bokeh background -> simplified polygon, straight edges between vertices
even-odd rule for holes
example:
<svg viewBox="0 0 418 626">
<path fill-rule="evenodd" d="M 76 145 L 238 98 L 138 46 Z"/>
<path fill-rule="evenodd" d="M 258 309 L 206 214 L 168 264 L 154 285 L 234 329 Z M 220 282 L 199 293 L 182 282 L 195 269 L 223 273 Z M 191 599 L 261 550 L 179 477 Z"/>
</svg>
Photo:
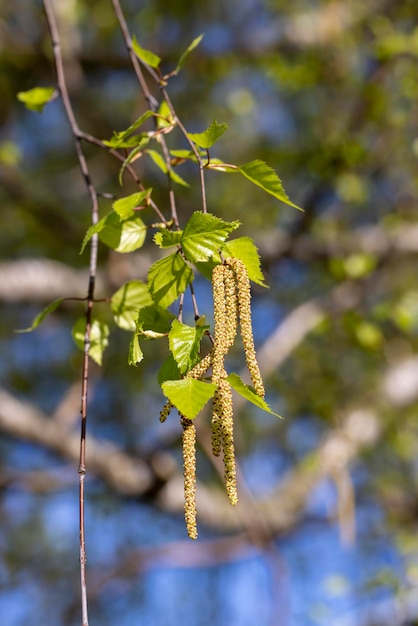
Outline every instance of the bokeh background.
<svg viewBox="0 0 418 626">
<path fill-rule="evenodd" d="M 154 341 L 144 345 L 145 361 L 135 369 L 126 364 L 130 335 L 113 327 L 102 368 L 93 365 L 89 400 L 86 496 L 90 624 L 129 626 L 227 625 L 242 626 L 411 626 L 418 623 L 418 419 L 417 157 L 418 153 L 418 8 L 413 0 L 297 0 L 123 1 L 128 25 L 143 46 L 159 54 L 169 70 L 193 38 L 205 32 L 203 41 L 168 87 L 177 112 L 190 132 L 202 131 L 214 117 L 230 127 L 214 152 L 225 161 L 241 164 L 261 158 L 278 171 L 292 200 L 305 209 L 304 214 L 279 203 L 241 178 L 213 173 L 207 177 L 209 211 L 223 218 L 243 222 L 239 234 L 252 236 L 259 248 L 269 289 L 253 288 L 254 330 L 271 406 L 286 418 L 282 421 L 249 405 L 237 407 L 236 440 L 240 465 L 240 502 L 235 511 L 228 505 L 218 470 L 206 452 L 205 417 L 199 434 L 198 473 L 199 540 L 188 541 L 182 517 L 182 476 L 179 423 L 173 414 L 164 426 L 157 421 L 163 398 L 156 379 L 166 349 Z M 78 496 L 77 453 L 82 355 L 71 340 L 71 328 L 83 312 L 83 303 L 66 303 L 31 334 L 18 334 L 49 301 L 61 296 L 84 296 L 87 286 L 88 253 L 78 254 L 90 220 L 90 205 L 61 101 L 55 99 L 41 114 L 26 110 L 15 95 L 34 86 L 56 86 L 51 46 L 41 1 L 3 0 L 0 5 L 0 301 L 0 616 L 10 626 L 39 624 L 68 626 L 81 623 L 78 569 Z M 66 63 L 66 77 L 79 128 L 103 140 L 127 126 L 146 110 L 110 2 L 104 0 L 54 2 Z M 150 240 L 137 254 L 119 255 L 101 246 L 97 295 L 106 298 L 130 278 L 144 279 L 157 254 Z M 94 184 L 101 194 L 127 195 L 135 189 L 127 178 L 122 191 L 117 183 L 118 163 L 99 148 L 85 145 Z M 181 223 L 200 205 L 197 171 L 186 165 L 178 171 L 192 186 L 176 189 Z M 136 167 L 161 207 L 169 212 L 165 177 L 141 160 Z M 196 290 L 201 310 L 212 320 L 210 284 L 197 278 Z M 106 304 L 96 306 L 98 316 L 111 321 Z M 100 199 L 102 216 L 111 208 L 111 200 Z M 182 143 L 179 135 L 167 139 L 174 148 Z M 241 356 L 238 350 L 230 362 L 239 368 Z"/>
</svg>

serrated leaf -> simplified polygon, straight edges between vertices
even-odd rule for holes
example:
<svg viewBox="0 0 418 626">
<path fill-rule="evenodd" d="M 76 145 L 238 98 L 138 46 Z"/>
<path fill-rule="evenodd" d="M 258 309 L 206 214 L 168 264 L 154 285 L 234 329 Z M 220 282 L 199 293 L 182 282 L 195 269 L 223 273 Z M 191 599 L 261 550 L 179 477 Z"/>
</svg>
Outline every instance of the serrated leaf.
<svg viewBox="0 0 418 626">
<path fill-rule="evenodd" d="M 131 137 L 136 130 L 147 120 L 153 115 L 153 111 L 147 110 L 125 130 L 121 131 L 114 131 L 111 139 L 102 141 L 107 146 L 113 148 L 119 148 L 134 147 L 144 138 L 143 135 L 138 135 Z"/>
<path fill-rule="evenodd" d="M 120 220 L 124 220 L 136 214 L 133 209 L 141 205 L 141 203 L 148 199 L 151 195 L 152 189 L 148 189 L 141 192 L 135 193 L 117 200 L 113 203 L 112 207 L 115 212 L 119 216 Z"/>
<path fill-rule="evenodd" d="M 165 308 L 174 302 L 193 280 L 193 273 L 180 254 L 175 253 L 156 262 L 150 268 L 148 274 L 148 288 L 155 303 Z"/>
<path fill-rule="evenodd" d="M 146 64 L 155 69 L 158 68 L 161 61 L 161 58 L 153 52 L 146 50 L 140 46 L 135 36 L 132 39 L 132 47 L 135 53 L 142 62 Z"/>
<path fill-rule="evenodd" d="M 182 54 L 176 67 L 173 73 L 174 74 L 176 74 L 181 70 L 188 55 L 199 45 L 201 41 L 204 36 L 204 34 L 200 34 L 200 35 L 193 39 L 193 40 Z"/>
<path fill-rule="evenodd" d="M 167 165 L 164 160 L 162 156 L 157 151 L 153 150 L 147 150 L 146 152 L 152 159 L 155 164 L 162 172 L 166 174 L 169 172 L 170 178 L 176 183 L 189 188 L 189 184 L 185 181 L 172 169 L 168 170 Z"/>
<path fill-rule="evenodd" d="M 172 354 L 171 353 L 163 363 L 159 371 L 158 376 L 158 382 L 160 385 L 164 382 L 168 380 L 181 380 L 182 376 L 179 369 L 177 364 Z"/>
<path fill-rule="evenodd" d="M 97 320 L 93 320 L 91 326 L 89 355 L 98 365 L 102 365 L 102 359 L 103 353 L 108 344 L 108 340 L 109 330 L 108 325 Z M 72 330 L 73 338 L 78 348 L 84 351 L 84 346 L 86 322 L 85 318 L 83 317 L 77 321 Z"/>
<path fill-rule="evenodd" d="M 147 285 L 141 281 L 133 280 L 126 283 L 115 292 L 111 298 L 110 305 L 116 324 L 122 329 L 134 331 L 136 328 L 136 323 L 139 309 L 152 304 L 152 299 L 148 291 Z"/>
<path fill-rule="evenodd" d="M 101 241 L 116 251 L 122 253 L 126 253 L 131 252 L 141 247 L 145 240 L 147 228 L 141 219 L 135 215 L 121 221 L 118 215 L 113 210 L 95 225 L 91 226 L 88 230 L 85 236 L 82 244 L 81 253 L 83 252 L 86 245 L 93 235 L 98 233 Z"/>
<path fill-rule="evenodd" d="M 200 343 L 205 330 L 205 326 L 199 327 L 192 327 L 182 323 L 177 320 L 174 320 L 168 336 L 170 350 L 182 374 L 187 372 L 198 363 L 200 359 L 199 355 Z"/>
<path fill-rule="evenodd" d="M 143 360 L 143 353 L 140 346 L 139 341 L 138 335 L 134 334 L 132 337 L 129 348 L 128 364 L 135 366 Z"/>
<path fill-rule="evenodd" d="M 264 399 L 257 395 L 251 386 L 245 384 L 241 379 L 239 375 L 235 373 L 231 373 L 227 378 L 228 381 L 233 389 L 243 397 L 259 408 L 269 413 L 281 418 L 281 416 L 274 412 L 265 401 Z"/>
<path fill-rule="evenodd" d="M 262 286 L 267 287 L 267 286 L 264 282 L 264 277 L 262 272 L 259 254 L 254 242 L 250 237 L 242 237 L 228 241 L 223 248 L 223 257 L 231 256 L 241 260 L 245 266 L 250 280 Z"/>
<path fill-rule="evenodd" d="M 181 380 L 169 381 L 163 382 L 161 386 L 166 397 L 170 400 L 180 413 L 189 419 L 194 419 L 204 406 L 213 396 L 217 386 L 211 383 L 207 383 L 190 378 L 186 378 Z"/>
<path fill-rule="evenodd" d="M 260 160 L 256 160 L 238 167 L 238 171 L 246 178 L 256 185 L 282 202 L 299 210 L 304 210 L 289 200 L 281 181 L 276 172 L 264 162 Z"/>
<path fill-rule="evenodd" d="M 187 133 L 188 136 L 195 144 L 204 149 L 209 149 L 224 133 L 228 128 L 226 123 L 219 123 L 214 119 L 208 128 L 204 132 L 198 133 Z"/>
<path fill-rule="evenodd" d="M 17 99 L 21 102 L 25 104 L 26 108 L 36 111 L 41 112 L 46 104 L 51 100 L 56 91 L 55 87 L 36 87 L 26 91 L 17 93 Z"/>
<path fill-rule="evenodd" d="M 221 248 L 224 241 L 232 231 L 239 227 L 240 223 L 238 221 L 232 222 L 226 222 L 219 218 L 208 213 L 198 212 L 194 212 L 185 227 L 181 240 L 182 249 L 187 259 L 194 263 L 202 261 L 206 261 Z"/>
<path fill-rule="evenodd" d="M 25 333 L 30 332 L 37 328 L 48 315 L 54 311 L 60 306 L 64 299 L 65 298 L 60 298 L 55 300 L 45 307 L 34 319 L 31 326 L 27 328 L 23 329 L 19 329 L 14 332 L 21 333 Z"/>
<path fill-rule="evenodd" d="M 170 231 L 166 229 L 163 229 L 154 235 L 154 242 L 161 248 L 168 248 L 180 244 L 181 239 L 183 231 L 180 230 L 176 231 Z"/>
<path fill-rule="evenodd" d="M 139 310 L 136 327 L 136 332 L 139 334 L 144 336 L 149 339 L 154 339 L 164 337 L 168 335 L 174 315 L 165 309 L 157 305 L 153 304 L 142 308 Z"/>
</svg>

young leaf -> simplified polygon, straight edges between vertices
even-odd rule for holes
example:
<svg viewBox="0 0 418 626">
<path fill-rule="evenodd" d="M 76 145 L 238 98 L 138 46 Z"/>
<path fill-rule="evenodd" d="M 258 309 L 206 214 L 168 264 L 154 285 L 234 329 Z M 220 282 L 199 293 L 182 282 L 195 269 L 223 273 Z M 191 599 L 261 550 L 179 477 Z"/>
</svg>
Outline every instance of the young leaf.
<svg viewBox="0 0 418 626">
<path fill-rule="evenodd" d="M 170 231 L 166 229 L 162 229 L 154 235 L 154 242 L 161 248 L 166 248 L 181 244 L 180 243 L 183 231 Z"/>
<path fill-rule="evenodd" d="M 56 91 L 54 87 L 36 87 L 24 92 L 20 92 L 16 95 L 18 100 L 25 104 L 27 109 L 36 111 L 41 112 L 46 104 L 51 100 Z"/>
<path fill-rule="evenodd" d="M 208 128 L 204 132 L 198 133 L 187 133 L 189 138 L 198 146 L 204 149 L 209 149 L 224 133 L 227 129 L 227 123 L 222 123 L 220 124 L 214 119 Z"/>
<path fill-rule="evenodd" d="M 152 299 L 148 291 L 146 284 L 140 281 L 134 280 L 126 283 L 115 292 L 111 298 L 110 306 L 116 323 L 122 329 L 134 331 L 136 328 L 136 323 L 139 309 L 152 304 Z"/>
<path fill-rule="evenodd" d="M 123 253 L 127 253 L 136 250 L 142 246 L 145 240 L 147 228 L 143 221 L 135 215 L 121 221 L 115 212 L 110 212 L 104 219 L 103 225 L 102 220 L 95 226 L 98 228 L 100 224 L 98 231 L 100 240 L 108 246 L 118 252 Z M 92 236 L 89 230 L 84 240 Z M 83 241 L 83 246 L 86 244 Z"/>
<path fill-rule="evenodd" d="M 224 241 L 232 231 L 239 227 L 240 223 L 238 221 L 232 222 L 226 222 L 219 218 L 207 213 L 199 212 L 194 212 L 185 227 L 181 240 L 181 244 L 185 255 L 187 259 L 194 263 L 201 261 L 206 261 L 216 252 L 221 248 Z"/>
<path fill-rule="evenodd" d="M 132 137 L 131 136 L 143 123 L 153 115 L 152 111 L 148 110 L 143 114 L 131 125 L 125 130 L 118 132 L 114 131 L 111 139 L 107 141 L 105 139 L 103 142 L 105 145 L 111 148 L 122 148 L 129 147 L 137 145 L 142 140 L 143 136 L 139 135 Z"/>
<path fill-rule="evenodd" d="M 267 286 L 264 282 L 264 278 L 261 267 L 259 254 L 254 242 L 250 237 L 242 237 L 228 241 L 223 248 L 223 256 L 231 256 L 241 260 L 245 266 L 250 280 L 262 286 L 267 287 Z"/>
<path fill-rule="evenodd" d="M 158 110 L 157 119 L 157 129 L 165 128 L 169 127 L 174 123 L 174 119 L 170 109 L 168 105 L 164 99 L 160 105 Z"/>
<path fill-rule="evenodd" d="M 194 419 L 204 406 L 213 396 L 217 386 L 211 383 L 207 383 L 190 378 L 186 378 L 181 380 L 172 380 L 161 383 L 162 389 L 167 398 L 171 401 L 181 414 L 190 419 Z"/>
<path fill-rule="evenodd" d="M 274 412 L 265 401 L 264 399 L 257 395 L 251 386 L 245 384 L 241 379 L 237 373 L 231 373 L 227 378 L 228 381 L 233 389 L 243 397 L 258 407 L 269 413 L 281 418 L 281 416 Z"/>
<path fill-rule="evenodd" d="M 132 47 L 135 53 L 142 62 L 146 64 L 155 69 L 158 68 L 161 61 L 161 58 L 153 52 L 143 49 L 139 44 L 135 36 L 132 39 Z"/>
<path fill-rule="evenodd" d="M 177 320 L 174 320 L 168 336 L 170 350 L 182 374 L 185 374 L 200 361 L 199 352 L 201 339 L 206 329 L 206 326 L 192 327 L 182 323 Z"/>
<path fill-rule="evenodd" d="M 194 278 L 193 273 L 180 254 L 177 252 L 156 262 L 150 267 L 148 274 L 148 287 L 154 302 L 162 307 L 166 308 L 180 296 L 185 290 Z"/>
<path fill-rule="evenodd" d="M 163 173 L 167 174 L 168 170 L 167 166 L 163 158 L 157 151 L 151 150 L 147 150 L 146 152 L 152 159 L 157 166 Z M 170 168 L 169 173 L 172 180 L 178 184 L 183 185 L 181 186 L 189 187 L 189 184 L 180 177 L 174 170 Z"/>
<path fill-rule="evenodd" d="M 128 360 L 128 364 L 135 366 L 141 362 L 143 358 L 143 353 L 140 346 L 139 341 L 138 335 L 135 333 L 132 338 L 130 343 L 129 350 Z"/>
<path fill-rule="evenodd" d="M 148 339 L 155 339 L 167 336 L 170 329 L 172 321 L 174 317 L 169 311 L 157 305 L 153 304 L 140 309 L 138 314 L 136 330 L 137 334 L 145 336 Z"/>
<path fill-rule="evenodd" d="M 143 137 L 135 148 L 132 150 L 124 161 L 120 169 L 118 177 L 119 184 L 122 186 L 122 180 L 123 174 L 127 166 L 133 161 L 143 155 L 142 154 L 143 149 L 150 141 L 149 137 Z"/>
<path fill-rule="evenodd" d="M 102 356 L 104 351 L 108 344 L 108 340 L 109 330 L 108 325 L 97 320 L 93 320 L 91 327 L 89 355 L 98 365 L 102 365 Z M 78 320 L 74 326 L 72 332 L 73 338 L 78 348 L 84 351 L 84 345 L 86 322 L 84 317 Z"/>
<path fill-rule="evenodd" d="M 117 214 L 121 220 L 127 219 L 135 214 L 134 209 L 151 196 L 152 189 L 148 189 L 141 192 L 138 192 L 125 197 L 119 199 L 114 202 L 112 206 L 113 209 Z"/>
<path fill-rule="evenodd" d="M 265 191 L 284 203 L 299 210 L 303 210 L 294 203 L 290 201 L 284 189 L 281 181 L 276 172 L 264 162 L 259 160 L 256 160 L 239 167 L 238 170 L 243 176 Z"/>
<path fill-rule="evenodd" d="M 33 321 L 31 326 L 27 328 L 23 329 L 16 330 L 15 332 L 19 333 L 23 333 L 30 332 L 37 328 L 46 317 L 60 306 L 64 299 L 60 297 L 52 302 L 47 306 L 37 315 Z"/>
<path fill-rule="evenodd" d="M 182 378 L 180 371 L 176 362 L 172 354 L 171 353 L 163 363 L 159 371 L 158 376 L 158 382 L 160 385 L 164 382 L 170 380 L 178 380 Z"/>
<path fill-rule="evenodd" d="M 173 74 L 177 74 L 182 68 L 187 57 L 200 43 L 202 39 L 204 36 L 204 34 L 201 34 L 195 38 L 186 49 L 182 54 L 176 67 L 173 73 Z"/>
</svg>

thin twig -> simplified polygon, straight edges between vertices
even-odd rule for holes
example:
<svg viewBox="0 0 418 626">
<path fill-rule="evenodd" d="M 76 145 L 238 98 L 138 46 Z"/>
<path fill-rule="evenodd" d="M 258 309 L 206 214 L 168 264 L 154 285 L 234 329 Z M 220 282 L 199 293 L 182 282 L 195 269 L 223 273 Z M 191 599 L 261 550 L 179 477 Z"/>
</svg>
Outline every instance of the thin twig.
<svg viewBox="0 0 418 626">
<path fill-rule="evenodd" d="M 79 530 L 81 598 L 82 620 L 82 626 L 88 626 L 88 613 L 86 571 L 85 522 L 84 495 L 84 485 L 86 470 L 85 454 L 86 450 L 86 437 L 87 403 L 89 375 L 89 353 L 94 296 L 97 262 L 98 238 L 96 233 L 91 240 L 88 291 L 87 290 L 86 323 L 84 341 L 84 354 L 82 371 L 80 448 L 78 472 L 79 476 Z M 99 217 L 97 192 L 92 182 L 80 138 L 80 131 L 71 104 L 67 88 L 59 34 L 51 0 L 42 0 L 50 33 L 55 63 L 58 85 L 67 117 L 73 136 L 78 160 L 91 200 L 91 221 L 93 225 L 97 223 Z"/>
</svg>

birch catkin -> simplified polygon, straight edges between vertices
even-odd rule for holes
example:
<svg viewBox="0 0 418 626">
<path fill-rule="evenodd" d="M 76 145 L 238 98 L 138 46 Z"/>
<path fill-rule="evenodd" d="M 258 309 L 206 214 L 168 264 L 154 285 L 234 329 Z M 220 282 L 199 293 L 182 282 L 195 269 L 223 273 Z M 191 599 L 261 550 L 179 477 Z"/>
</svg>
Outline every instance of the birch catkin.
<svg viewBox="0 0 418 626">
<path fill-rule="evenodd" d="M 195 427 L 192 421 L 182 416 L 180 419 L 183 430 L 182 439 L 183 461 L 184 485 L 184 503 L 185 519 L 188 536 L 192 539 L 196 539 L 198 534 L 196 520 L 196 434 Z"/>
</svg>

